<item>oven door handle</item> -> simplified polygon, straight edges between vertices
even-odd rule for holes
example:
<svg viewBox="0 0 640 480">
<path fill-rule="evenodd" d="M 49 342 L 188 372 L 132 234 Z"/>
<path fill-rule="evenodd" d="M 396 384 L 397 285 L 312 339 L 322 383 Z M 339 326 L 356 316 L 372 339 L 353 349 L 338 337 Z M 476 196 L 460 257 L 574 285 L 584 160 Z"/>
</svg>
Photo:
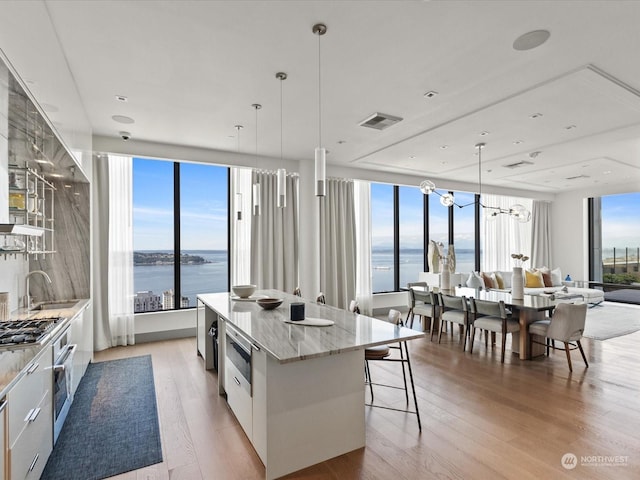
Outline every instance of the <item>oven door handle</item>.
<svg viewBox="0 0 640 480">
<path fill-rule="evenodd" d="M 59 372 L 65 370 L 65 364 L 70 360 L 71 360 L 77 348 L 77 344 L 71 344 L 66 346 L 65 350 L 59 356 L 54 367 L 54 371 Z"/>
</svg>

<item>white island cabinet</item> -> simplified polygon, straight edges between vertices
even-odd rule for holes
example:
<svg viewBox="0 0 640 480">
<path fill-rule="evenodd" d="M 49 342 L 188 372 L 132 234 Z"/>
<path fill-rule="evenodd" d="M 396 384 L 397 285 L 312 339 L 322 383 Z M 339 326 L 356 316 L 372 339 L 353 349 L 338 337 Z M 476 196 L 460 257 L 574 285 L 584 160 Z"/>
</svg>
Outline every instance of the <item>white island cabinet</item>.
<svg viewBox="0 0 640 480">
<path fill-rule="evenodd" d="M 0 400 L 0 480 L 5 480 L 6 455 L 5 432 L 5 426 L 6 418 L 5 414 L 7 402 L 5 397 Z"/>
<path fill-rule="evenodd" d="M 275 310 L 263 310 L 257 303 L 232 300 L 228 293 L 198 295 L 199 299 L 205 306 L 207 316 L 218 321 L 218 373 L 219 393 L 227 395 L 228 403 L 265 466 L 267 479 L 273 479 L 365 446 L 365 431 L 364 348 L 371 346 L 423 337 L 423 333 L 395 326 L 372 318 L 324 305 L 308 302 L 305 306 L 307 318 L 317 318 L 334 321 L 333 325 L 321 327 L 287 323 L 290 303 L 302 301 L 299 297 L 271 290 L 256 293 L 284 298 L 283 304 Z M 198 336 L 202 335 L 204 329 L 198 329 Z"/>
</svg>

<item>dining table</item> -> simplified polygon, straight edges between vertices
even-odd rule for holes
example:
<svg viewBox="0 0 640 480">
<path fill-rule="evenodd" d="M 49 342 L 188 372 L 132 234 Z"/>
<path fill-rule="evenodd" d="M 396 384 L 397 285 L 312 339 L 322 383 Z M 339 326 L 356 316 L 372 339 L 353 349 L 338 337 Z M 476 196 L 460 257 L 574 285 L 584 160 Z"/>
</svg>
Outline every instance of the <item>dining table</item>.
<svg viewBox="0 0 640 480">
<path fill-rule="evenodd" d="M 548 295 L 532 295 L 524 294 L 522 299 L 514 299 L 509 291 L 489 289 L 462 287 L 457 286 L 449 290 L 440 290 L 444 293 L 457 296 L 495 302 L 503 301 L 506 307 L 511 310 L 514 319 L 518 320 L 520 327 L 519 331 L 512 333 L 512 351 L 518 354 L 520 359 L 529 360 L 536 356 L 544 354 L 544 338 L 535 338 L 539 343 L 530 343 L 528 325 L 533 322 L 547 318 L 547 314 L 551 314 L 558 304 L 583 300 L 581 295 L 562 294 Z"/>
</svg>

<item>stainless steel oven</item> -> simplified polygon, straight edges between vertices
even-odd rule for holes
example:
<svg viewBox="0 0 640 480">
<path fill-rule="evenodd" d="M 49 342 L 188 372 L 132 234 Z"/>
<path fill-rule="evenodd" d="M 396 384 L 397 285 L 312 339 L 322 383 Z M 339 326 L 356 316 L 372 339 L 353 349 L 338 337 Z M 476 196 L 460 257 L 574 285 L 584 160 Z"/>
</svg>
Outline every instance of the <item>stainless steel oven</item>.
<svg viewBox="0 0 640 480">
<path fill-rule="evenodd" d="M 73 399 L 72 385 L 73 383 L 73 358 L 78 346 L 70 343 L 70 328 L 67 328 L 58 338 L 54 343 L 54 350 L 53 387 L 54 397 L 53 401 L 54 405 L 54 443 L 56 442 L 72 403 Z"/>
<path fill-rule="evenodd" d="M 232 378 L 237 384 L 242 386 L 251 396 L 251 368 L 252 346 L 251 342 L 247 338 L 231 327 L 227 323 L 226 334 L 226 359 L 233 364 L 243 379 Z"/>
</svg>

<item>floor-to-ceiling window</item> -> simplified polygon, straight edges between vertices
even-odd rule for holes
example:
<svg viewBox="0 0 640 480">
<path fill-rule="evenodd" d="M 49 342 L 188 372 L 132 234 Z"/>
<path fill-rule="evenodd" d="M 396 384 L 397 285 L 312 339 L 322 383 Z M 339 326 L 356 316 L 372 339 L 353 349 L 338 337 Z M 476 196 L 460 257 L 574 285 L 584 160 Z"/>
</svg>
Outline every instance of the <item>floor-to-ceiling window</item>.
<svg viewBox="0 0 640 480">
<path fill-rule="evenodd" d="M 466 206 L 463 208 L 453 208 L 454 228 L 454 239 L 456 263 L 456 272 L 462 272 L 467 273 L 475 270 L 475 238 L 476 236 L 474 194 L 463 192 L 456 192 L 455 197 L 457 204 Z"/>
<path fill-rule="evenodd" d="M 601 260 L 603 279 L 604 283 L 618 283 L 629 284 L 635 282 L 640 282 L 640 224 L 637 220 L 640 203 L 640 193 L 631 193 L 605 196 L 601 197 Z"/>
<path fill-rule="evenodd" d="M 372 253 L 371 257 L 372 267 L 372 284 L 373 292 L 395 291 L 394 282 L 395 269 L 394 260 L 394 185 L 371 183 L 371 235 Z"/>
<path fill-rule="evenodd" d="M 414 282 L 418 280 L 419 272 L 424 271 L 424 233 L 423 210 L 423 193 L 416 187 L 409 187 L 401 186 L 399 189 L 399 203 L 398 207 L 399 225 L 399 283 L 401 287 L 410 282 Z"/>
<path fill-rule="evenodd" d="M 134 312 L 143 312 L 184 308 L 195 306 L 197 293 L 228 291 L 227 216 L 228 192 L 228 168 L 218 166 L 133 158 L 133 221 L 134 243 Z"/>
</svg>

